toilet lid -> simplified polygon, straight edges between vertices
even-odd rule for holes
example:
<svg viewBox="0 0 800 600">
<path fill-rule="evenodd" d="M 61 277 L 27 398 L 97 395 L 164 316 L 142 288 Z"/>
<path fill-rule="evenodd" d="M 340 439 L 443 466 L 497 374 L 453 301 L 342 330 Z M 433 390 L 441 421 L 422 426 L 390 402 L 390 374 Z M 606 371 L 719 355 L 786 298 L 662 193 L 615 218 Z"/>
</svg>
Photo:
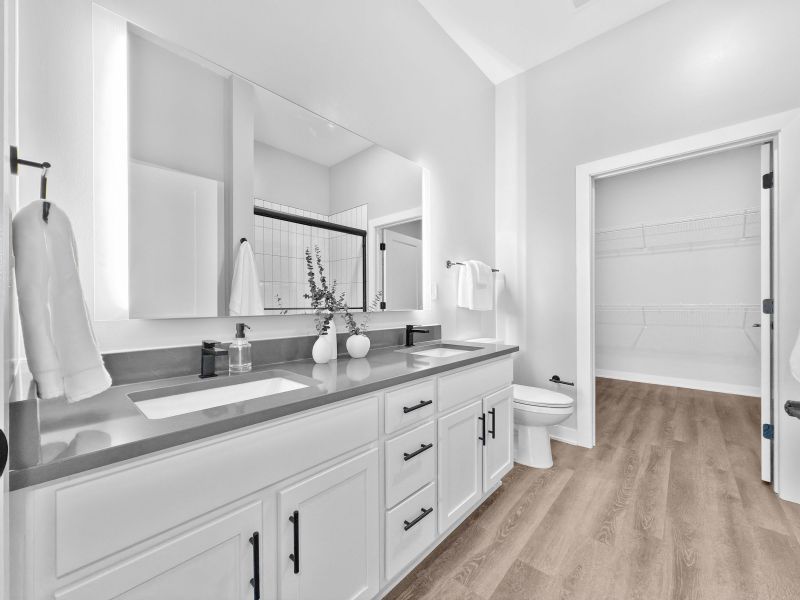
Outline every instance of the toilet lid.
<svg viewBox="0 0 800 600">
<path fill-rule="evenodd" d="M 568 407 L 572 405 L 574 401 L 571 397 L 561 393 L 541 388 L 514 384 L 513 389 L 513 402 L 534 406 L 553 407 Z"/>
</svg>

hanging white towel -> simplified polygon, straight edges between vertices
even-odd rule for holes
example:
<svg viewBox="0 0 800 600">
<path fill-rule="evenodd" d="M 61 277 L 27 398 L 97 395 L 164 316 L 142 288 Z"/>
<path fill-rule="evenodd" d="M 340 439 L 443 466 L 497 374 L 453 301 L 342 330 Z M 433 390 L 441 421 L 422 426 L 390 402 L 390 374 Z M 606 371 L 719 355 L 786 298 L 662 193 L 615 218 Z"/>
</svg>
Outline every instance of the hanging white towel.
<svg viewBox="0 0 800 600">
<path fill-rule="evenodd" d="M 491 268 L 479 261 L 465 261 L 465 265 L 459 270 L 457 298 L 457 306 L 483 312 L 492 310 L 494 305 L 493 299 L 494 293 L 493 289 Z M 488 282 L 481 287 L 480 280 Z"/>
<path fill-rule="evenodd" d="M 38 396 L 44 400 L 64 396 L 68 402 L 75 402 L 99 394 L 112 384 L 98 349 L 79 279 L 76 247 L 71 225 L 65 213 L 52 203 L 47 222 L 42 219 L 42 201 L 36 201 L 20 210 L 13 219 L 12 228 L 15 272 L 24 345 L 29 368 L 36 383 Z"/>
<path fill-rule="evenodd" d="M 235 262 L 229 306 L 231 316 L 264 314 L 264 304 L 261 292 L 259 279 L 254 256 L 249 242 L 246 240 L 240 243 Z"/>
</svg>

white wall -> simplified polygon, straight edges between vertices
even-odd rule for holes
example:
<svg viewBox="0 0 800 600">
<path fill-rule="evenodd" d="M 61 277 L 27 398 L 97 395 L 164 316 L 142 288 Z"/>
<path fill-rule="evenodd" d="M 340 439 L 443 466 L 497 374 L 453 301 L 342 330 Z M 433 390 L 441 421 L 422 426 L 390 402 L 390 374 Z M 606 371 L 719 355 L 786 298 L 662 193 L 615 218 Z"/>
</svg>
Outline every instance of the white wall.
<svg viewBox="0 0 800 600">
<path fill-rule="evenodd" d="M 527 211 L 524 228 L 514 239 L 525 243 L 524 287 L 517 292 L 515 309 L 522 305 L 528 314 L 515 376 L 518 383 L 548 386 L 547 380 L 554 372 L 571 381 L 576 375 L 575 250 L 575 167 L 580 164 L 800 106 L 800 71 L 790 57 L 800 56 L 800 40 L 795 25 L 800 19 L 800 3 L 789 0 L 768 0 L 756 4 L 745 0 L 674 1 L 498 86 L 498 94 L 507 108 L 497 116 L 499 123 L 515 119 L 524 124 L 524 140 L 518 139 L 519 131 L 498 128 L 498 153 L 524 159 L 525 173 L 504 174 L 504 187 L 496 197 L 498 213 Z M 515 244 L 508 237 L 497 235 L 498 248 Z M 765 72 L 770 74 L 768 91 L 762 84 Z"/>
<path fill-rule="evenodd" d="M 379 328 L 413 322 L 440 322 L 449 337 L 474 337 L 488 334 L 481 314 L 455 309 L 455 273 L 445 270 L 445 259 L 468 256 L 492 262 L 494 257 L 492 188 L 494 88 L 417 2 L 313 1 L 298 3 L 255 2 L 244 0 L 199 3 L 188 0 L 102 0 L 100 4 L 125 16 L 144 29 L 211 60 L 422 165 L 431 171 L 432 281 L 438 284 L 438 298 L 429 312 L 375 315 L 372 326 Z M 90 0 L 26 0 L 21 8 L 20 144 L 26 156 L 53 162 L 50 196 L 66 210 L 74 223 L 84 288 L 93 289 L 92 132 L 91 8 Z M 195 343 L 204 338 L 229 338 L 235 318 L 99 322 L 95 330 L 103 351 Z M 309 316 L 251 318 L 255 338 L 313 333 Z M 25 174 L 21 181 L 23 198 L 37 198 L 36 174 Z"/>
<path fill-rule="evenodd" d="M 330 170 L 331 192 L 331 213 L 336 213 L 365 204 L 369 205 L 369 218 L 373 219 L 397 212 L 420 207 L 422 183 L 422 173 L 419 166 L 379 146 L 372 146 L 355 155 L 332 166 Z"/>
<path fill-rule="evenodd" d="M 761 333 L 751 325 L 760 321 L 760 312 L 725 309 L 710 313 L 688 312 L 649 313 L 646 318 L 652 326 L 644 328 L 641 311 L 601 310 L 607 306 L 705 304 L 728 305 L 760 305 L 760 248 L 756 218 L 748 228 L 749 239 L 741 241 L 742 227 L 727 226 L 705 231 L 703 235 L 649 237 L 650 252 L 598 253 L 595 264 L 596 324 L 595 366 L 599 374 L 669 384 L 679 380 L 688 387 L 759 395 L 760 375 L 759 346 Z M 761 188 L 760 146 L 751 146 L 603 179 L 595 183 L 595 220 L 597 232 L 759 208 Z M 725 235 L 733 244 L 660 251 L 658 244 L 688 240 L 718 240 Z"/>
<path fill-rule="evenodd" d="M 128 93 L 130 158 L 223 182 L 225 173 L 226 105 L 226 79 L 193 61 L 179 55 L 137 35 L 128 35 Z"/>
<path fill-rule="evenodd" d="M 389 227 L 386 229 L 400 233 L 416 239 L 422 239 L 422 223 L 420 219 L 413 221 L 402 223 Z"/>
<path fill-rule="evenodd" d="M 254 162 L 253 185 L 255 198 L 270 202 L 294 207 L 330 216 L 330 176 L 328 167 L 257 141 L 254 145 Z"/>
</svg>

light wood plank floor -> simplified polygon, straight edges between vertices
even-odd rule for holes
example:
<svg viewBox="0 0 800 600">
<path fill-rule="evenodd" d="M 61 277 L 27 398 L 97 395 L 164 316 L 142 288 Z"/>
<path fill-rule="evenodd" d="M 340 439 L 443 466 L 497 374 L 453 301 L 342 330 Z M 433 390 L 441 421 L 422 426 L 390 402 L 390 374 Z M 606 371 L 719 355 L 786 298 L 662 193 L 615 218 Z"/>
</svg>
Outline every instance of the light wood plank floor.
<svg viewBox="0 0 800 600">
<path fill-rule="evenodd" d="M 780 501 L 759 476 L 759 403 L 754 398 L 611 380 L 597 380 L 597 447 L 590 450 L 553 442 L 555 468 L 543 471 L 516 465 L 499 490 L 390 593 L 391 600 L 515 600 L 563 598 L 612 599 L 690 599 L 733 600 L 754 598 L 774 600 L 800 598 L 800 506 Z"/>
</svg>

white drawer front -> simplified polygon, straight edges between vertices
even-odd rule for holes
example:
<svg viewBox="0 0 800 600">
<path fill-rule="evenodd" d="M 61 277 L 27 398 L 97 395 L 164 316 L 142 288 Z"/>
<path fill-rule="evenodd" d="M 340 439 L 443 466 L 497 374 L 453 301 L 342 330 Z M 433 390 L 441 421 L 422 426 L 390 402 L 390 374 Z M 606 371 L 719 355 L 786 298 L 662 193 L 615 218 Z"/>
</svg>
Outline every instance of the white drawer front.
<svg viewBox="0 0 800 600">
<path fill-rule="evenodd" d="M 386 502 L 387 508 L 393 506 L 435 478 L 437 453 L 434 422 L 429 422 L 385 443 L 386 483 Z"/>
<path fill-rule="evenodd" d="M 114 469 L 90 478 L 58 487 L 55 491 L 55 546 L 57 575 L 61 576 L 129 547 L 276 482 L 376 440 L 378 435 L 377 400 L 373 397 L 273 426 L 252 430 L 181 452 Z M 41 541 L 45 546 L 54 544 L 50 537 Z"/>
<path fill-rule="evenodd" d="M 473 366 L 453 374 L 440 377 L 438 381 L 438 407 L 440 412 L 448 410 L 468 401 L 512 384 L 513 378 L 513 361 L 509 358 L 486 364 Z"/>
<path fill-rule="evenodd" d="M 386 580 L 393 578 L 422 553 L 436 539 L 436 489 L 435 484 L 431 483 L 397 507 L 387 512 L 386 521 Z"/>
<path fill-rule="evenodd" d="M 405 427 L 426 420 L 434 415 L 434 401 L 435 385 L 433 379 L 423 382 L 387 392 L 385 396 L 385 433 L 391 433 Z"/>
</svg>

